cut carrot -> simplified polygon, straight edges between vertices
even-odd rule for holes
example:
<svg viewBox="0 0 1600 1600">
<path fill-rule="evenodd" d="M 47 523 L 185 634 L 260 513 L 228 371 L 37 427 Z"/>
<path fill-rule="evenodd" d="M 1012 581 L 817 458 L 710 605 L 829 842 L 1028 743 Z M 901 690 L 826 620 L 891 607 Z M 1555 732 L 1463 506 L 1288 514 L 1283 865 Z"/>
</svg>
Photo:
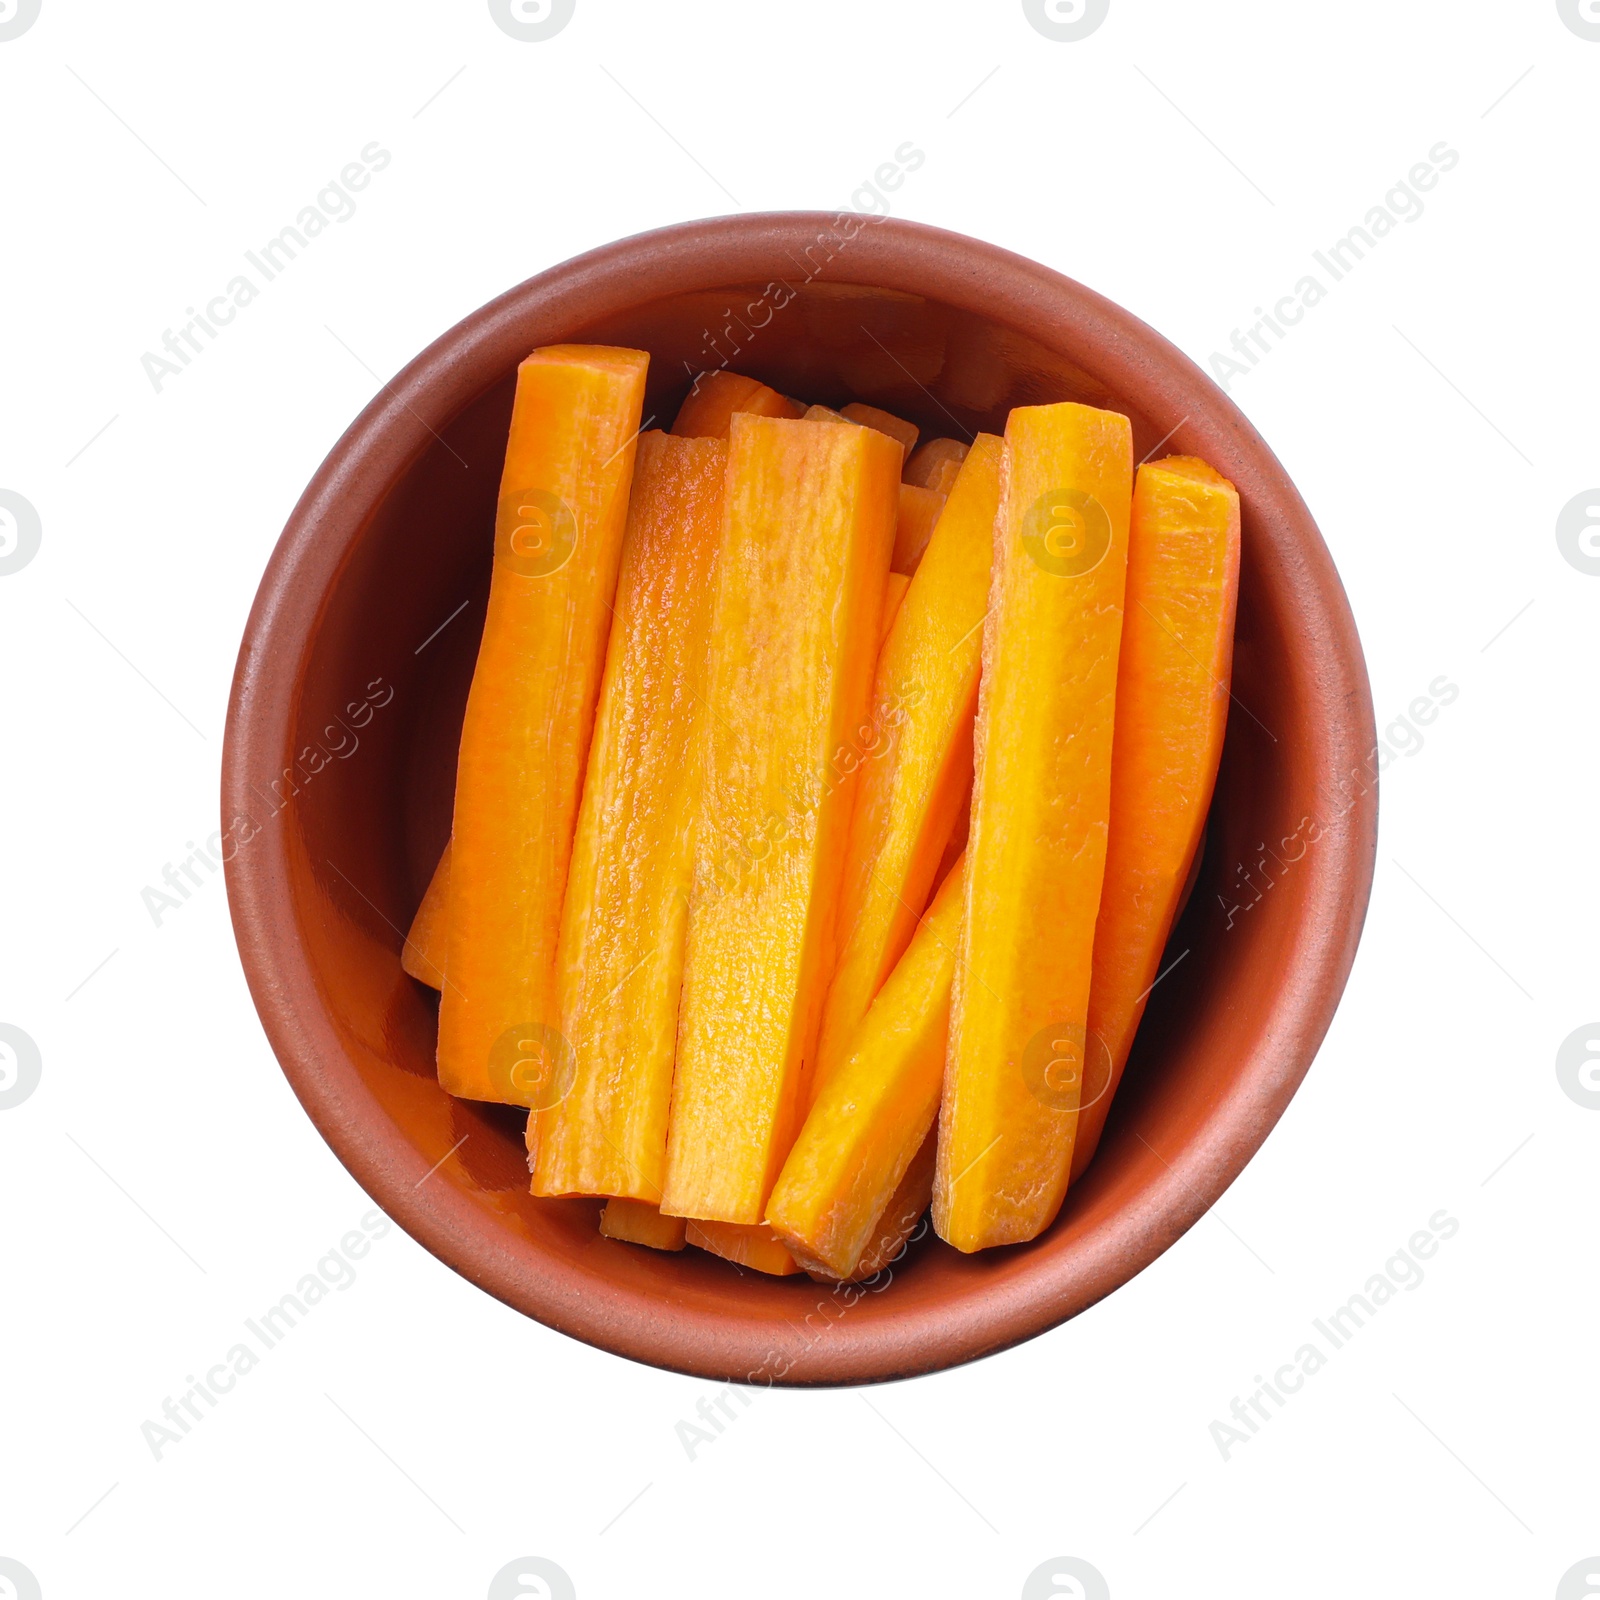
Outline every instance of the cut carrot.
<svg viewBox="0 0 1600 1600">
<path fill-rule="evenodd" d="M 646 1202 L 622 1198 L 610 1198 L 602 1209 L 598 1228 L 603 1236 L 666 1251 L 682 1251 L 686 1242 L 684 1219 L 663 1216 L 655 1206 Z"/>
<path fill-rule="evenodd" d="M 848 1281 L 864 1281 L 891 1267 L 900 1258 L 912 1236 L 929 1211 L 936 1166 L 937 1130 L 932 1127 L 873 1229 L 867 1245 Z"/>
<path fill-rule="evenodd" d="M 535 351 L 519 367 L 495 530 L 495 553 L 486 621 L 462 731 L 454 812 L 447 954 L 439 1023 L 438 1068 L 442 1086 L 461 1097 L 530 1106 L 552 1103 L 570 1078 L 571 1052 L 559 1032 L 554 960 L 564 888 L 616 580 L 648 360 L 645 352 L 597 346 L 557 346 Z"/>
<path fill-rule="evenodd" d="M 958 466 L 965 459 L 969 446 L 951 438 L 935 438 L 927 441 L 911 452 L 906 463 L 903 476 L 906 483 L 924 487 L 929 485 L 935 472 L 946 462 L 952 461 Z"/>
<path fill-rule="evenodd" d="M 718 439 L 675 438 L 653 430 L 641 436 L 600 700 L 567 883 L 558 954 L 561 1032 L 572 1053 L 572 1085 L 565 1095 L 530 1118 L 529 1149 L 537 1151 L 531 1190 L 536 1195 L 597 1194 L 660 1202 L 692 858 L 696 773 L 684 753 L 692 748 L 701 704 L 712 585 L 728 446 Z"/>
<path fill-rule="evenodd" d="M 748 1225 L 703 1220 L 687 1222 L 686 1237 L 688 1243 L 739 1265 L 771 1275 L 784 1276 L 796 1274 L 802 1270 L 791 1253 L 771 1229 L 762 1224 Z"/>
<path fill-rule="evenodd" d="M 970 831 L 971 811 L 971 773 L 970 766 L 966 776 L 965 790 L 961 809 L 951 831 L 950 839 L 935 875 L 935 886 L 942 884 L 956 862 L 965 851 Z"/>
<path fill-rule="evenodd" d="M 406 937 L 401 954 L 402 968 L 411 976 L 435 989 L 442 989 L 444 982 L 444 964 L 447 953 L 450 864 L 451 848 L 447 841 Z"/>
<path fill-rule="evenodd" d="M 852 403 L 839 410 L 819 405 L 809 406 L 803 415 L 806 421 L 838 421 L 871 428 L 894 440 L 901 447 L 902 461 L 907 448 L 907 434 L 914 443 L 917 431 L 914 426 L 868 406 Z"/>
<path fill-rule="evenodd" d="M 1117 681 L 1108 848 L 1094 947 L 1088 1021 L 1090 1047 L 1072 1169 L 1074 1179 L 1093 1156 L 1167 941 L 1195 867 L 1219 762 L 1227 714 L 1240 550 L 1240 505 L 1233 485 L 1195 458 L 1176 457 L 1140 467 L 1135 482 L 1129 543 L 1125 616 Z"/>
<path fill-rule="evenodd" d="M 855 1034 L 848 1057 L 822 1087 L 768 1202 L 767 1219 L 804 1267 L 844 1278 L 854 1273 L 878 1223 L 925 1142 L 937 1114 L 948 1039 L 951 987 L 964 907 L 964 872 L 959 866 L 948 879 Z"/>
<path fill-rule="evenodd" d="M 950 457 L 935 463 L 929 475 L 927 487 L 933 492 L 945 497 L 951 492 L 965 458 Z"/>
<path fill-rule="evenodd" d="M 945 503 L 945 496 L 933 489 L 902 483 L 900 487 L 896 539 L 891 562 L 893 571 L 909 576 L 914 574 L 924 554 Z"/>
<path fill-rule="evenodd" d="M 878 432 L 852 424 L 794 422 L 738 414 L 733 420 L 711 628 L 701 794 L 662 1210 L 673 1215 L 755 1224 L 789 1145 L 815 1043 L 850 807 L 855 797 L 853 747 L 868 709 L 897 500 L 899 446 Z"/>
<path fill-rule="evenodd" d="M 966 858 L 966 911 L 953 997 L 932 1212 L 939 1235 L 962 1252 L 1035 1238 L 1054 1219 L 1066 1189 L 1081 1090 L 1090 973 L 1109 822 L 1111 754 L 1132 482 L 1131 431 L 1125 416 L 1070 403 L 1014 409 L 1007 422 L 1004 480 L 976 735 L 972 823 Z"/>
<path fill-rule="evenodd" d="M 796 418 L 802 416 L 804 408 L 757 380 L 724 370 L 702 373 L 682 404 L 670 431 L 675 436 L 727 439 L 732 416 L 737 413 Z"/>
<path fill-rule="evenodd" d="M 880 630 L 880 645 L 887 638 L 905 595 L 910 579 L 903 574 L 891 571 L 885 580 L 884 600 Z M 423 913 L 419 907 L 418 919 Z"/>
<path fill-rule="evenodd" d="M 837 962 L 825 1005 L 813 1095 L 842 1060 L 874 996 L 912 937 L 970 783 L 972 726 L 977 700 L 1003 441 L 981 433 L 970 451 L 879 659 L 870 724 L 877 734 L 861 774 L 840 888 Z"/>
<path fill-rule="evenodd" d="M 896 439 L 902 446 L 903 456 L 908 457 L 916 446 L 920 431 L 917 426 L 883 410 L 861 402 L 852 402 L 840 408 L 840 416 L 861 425 L 871 427 Z"/>
</svg>

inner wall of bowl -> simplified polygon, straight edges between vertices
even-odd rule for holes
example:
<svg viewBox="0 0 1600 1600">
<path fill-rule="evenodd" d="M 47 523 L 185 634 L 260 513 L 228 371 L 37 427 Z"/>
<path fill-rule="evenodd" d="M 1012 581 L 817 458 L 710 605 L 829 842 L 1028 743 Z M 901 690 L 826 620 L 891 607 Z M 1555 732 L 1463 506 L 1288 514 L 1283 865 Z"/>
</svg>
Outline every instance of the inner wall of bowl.
<svg viewBox="0 0 1600 1600">
<path fill-rule="evenodd" d="M 434 1180 L 458 1184 L 532 1240 L 614 1283 L 726 1305 L 732 1296 L 754 1316 L 790 1317 L 804 1284 L 743 1273 L 694 1251 L 671 1257 L 598 1239 L 595 1201 L 539 1202 L 527 1195 L 519 1111 L 454 1102 L 436 1086 L 433 1062 L 438 997 L 401 973 L 397 952 L 449 830 L 458 736 L 485 608 L 496 496 L 515 379 L 508 370 L 466 407 L 392 485 L 327 597 L 285 772 L 261 773 L 254 825 L 290 828 L 292 888 L 312 969 L 322 975 L 325 1000 L 370 1091 L 418 1150 L 458 1154 Z M 1306 797 L 1292 794 L 1284 755 L 1296 734 L 1286 639 L 1258 590 L 1251 559 L 1251 509 L 1247 502 L 1233 708 L 1203 869 L 1168 954 L 1102 1149 L 1046 1241 L 989 1256 L 985 1269 L 999 1282 L 1025 1253 L 1099 1223 L 1150 1178 L 1151 1170 L 1227 1090 L 1229 1018 L 1267 997 L 1277 969 L 1266 953 L 1291 926 L 1298 892 L 1293 863 L 1310 846 Z M 645 413 L 649 425 L 668 427 L 696 372 L 725 365 L 809 402 L 867 401 L 916 422 L 927 437 L 1002 430 L 1011 406 L 1071 399 L 1124 411 L 1132 422 L 1135 457 L 1182 448 L 1182 431 L 1129 407 L 1061 353 L 973 314 L 907 294 L 817 281 L 803 287 L 750 284 L 662 299 L 613 319 L 570 330 L 569 339 L 643 347 L 652 357 Z M 897 1269 L 891 1298 L 935 1298 L 975 1267 L 927 1235 Z"/>
</svg>

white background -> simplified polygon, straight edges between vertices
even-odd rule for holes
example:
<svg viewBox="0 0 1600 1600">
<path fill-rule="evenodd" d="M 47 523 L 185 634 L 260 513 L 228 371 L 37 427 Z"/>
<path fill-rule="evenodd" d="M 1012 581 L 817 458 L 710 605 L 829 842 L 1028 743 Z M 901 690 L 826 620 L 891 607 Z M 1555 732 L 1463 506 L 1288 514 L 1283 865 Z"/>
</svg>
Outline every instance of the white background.
<svg viewBox="0 0 1600 1600">
<path fill-rule="evenodd" d="M 1595 1249 L 1600 1115 L 1561 1090 L 1558 1045 L 1596 1015 L 1593 633 L 1600 583 L 1557 550 L 1560 508 L 1598 482 L 1595 172 L 1600 47 L 1565 26 L 1553 0 L 1283 6 L 1280 0 L 1119 0 L 1090 39 L 1052 43 L 1008 0 L 985 4 L 655 4 L 584 0 L 559 38 L 517 43 L 478 0 L 450 4 L 119 5 L 47 0 L 34 27 L 0 47 L 0 168 L 4 174 L 0 483 L 38 508 L 41 552 L 0 584 L 7 751 L 0 1017 L 38 1042 L 41 1085 L 0 1119 L 0 1555 L 27 1566 L 47 1600 L 76 1596 L 484 1596 L 497 1570 L 528 1553 L 559 1563 L 581 1597 L 1014 1596 L 1049 1557 L 1090 1561 L 1114 1596 L 1553 1595 L 1572 1564 L 1600 1553 Z M 223 714 L 239 636 L 262 568 L 302 485 L 381 380 L 480 302 L 571 254 L 642 229 L 728 210 L 840 206 L 907 139 L 926 154 L 891 209 L 1017 250 L 1109 294 L 1204 363 L 1444 140 L 1460 163 L 1232 394 L 1285 462 L 1322 525 L 1361 625 L 1381 730 L 1443 674 L 1460 692 L 1384 775 L 1379 871 L 1361 954 L 1330 1037 L 1283 1121 L 1219 1206 L 1139 1278 L 1069 1325 L 966 1369 L 869 1391 L 763 1394 L 691 1462 L 674 1429 L 710 1390 L 556 1336 L 481 1294 L 394 1229 L 324 1304 L 158 1463 L 140 1430 L 371 1207 L 300 1110 L 263 1039 L 238 966 L 220 879 L 154 926 L 140 892 L 215 826 Z M 374 139 L 393 155 L 358 202 L 158 395 L 139 361 Z M 1442 1208 L 1460 1223 L 1425 1270 L 1227 1461 L 1210 1428 Z"/>
</svg>

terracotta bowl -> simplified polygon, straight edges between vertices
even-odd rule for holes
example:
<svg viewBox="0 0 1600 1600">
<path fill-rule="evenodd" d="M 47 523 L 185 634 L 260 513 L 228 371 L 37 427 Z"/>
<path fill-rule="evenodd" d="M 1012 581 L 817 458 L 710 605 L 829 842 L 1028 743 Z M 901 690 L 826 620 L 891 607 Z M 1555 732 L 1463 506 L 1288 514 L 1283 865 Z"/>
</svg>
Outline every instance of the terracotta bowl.
<svg viewBox="0 0 1600 1600">
<path fill-rule="evenodd" d="M 334 1151 L 373 1198 L 423 1245 L 483 1289 L 549 1326 L 627 1357 L 706 1377 L 756 1383 L 848 1383 L 925 1373 L 1001 1349 L 1064 1321 L 1137 1274 L 1197 1220 L 1244 1167 L 1295 1092 L 1329 1024 L 1353 959 L 1369 894 L 1376 837 L 1373 713 L 1360 645 L 1340 582 L 1308 510 L 1267 447 L 1228 399 L 1185 356 L 1129 314 L 1057 273 L 969 238 L 893 220 L 778 213 L 697 222 L 618 242 L 547 271 L 475 312 L 418 356 L 356 419 L 306 489 L 275 550 L 248 621 L 233 687 L 223 771 L 223 841 L 234 927 L 257 1010 L 293 1088 Z M 397 951 L 449 829 L 457 737 L 484 612 L 496 496 L 517 361 L 533 347 L 566 340 L 641 346 L 653 357 L 646 415 L 667 426 L 695 371 L 725 364 L 813 402 L 868 401 L 915 420 L 927 436 L 1001 430 L 1012 405 L 1072 399 L 1121 410 L 1132 419 L 1136 456 L 1179 451 L 1202 455 L 1239 486 L 1245 514 L 1234 702 L 1201 877 L 1172 943 L 1099 1155 L 1048 1233 L 1032 1244 L 965 1258 L 926 1232 L 868 1293 L 745 1272 L 695 1250 L 666 1255 L 599 1237 L 596 1201 L 537 1201 L 529 1196 L 518 1112 L 449 1099 L 433 1076 L 437 997 L 401 973 Z"/>
</svg>

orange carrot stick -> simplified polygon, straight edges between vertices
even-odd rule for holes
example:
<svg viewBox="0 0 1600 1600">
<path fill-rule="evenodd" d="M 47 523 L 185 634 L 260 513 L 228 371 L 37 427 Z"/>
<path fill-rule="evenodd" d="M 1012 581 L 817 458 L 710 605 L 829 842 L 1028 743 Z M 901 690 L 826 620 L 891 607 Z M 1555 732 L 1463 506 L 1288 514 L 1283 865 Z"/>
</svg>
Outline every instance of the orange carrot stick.
<svg viewBox="0 0 1600 1600">
<path fill-rule="evenodd" d="M 1109 831 L 1104 885 L 1095 934 L 1088 1020 L 1090 1047 L 1072 1169 L 1074 1180 L 1092 1158 L 1195 863 L 1219 763 L 1227 715 L 1240 550 L 1240 506 L 1232 484 L 1195 458 L 1175 457 L 1139 468 L 1133 493 L 1125 615 L 1117 682 Z"/>
<path fill-rule="evenodd" d="M 849 420 L 885 433 L 894 438 L 901 444 L 903 456 L 908 457 L 916 446 L 920 431 L 916 425 L 873 406 L 859 402 L 852 402 L 840 408 L 840 415 Z"/>
<path fill-rule="evenodd" d="M 1109 820 L 1112 736 L 1132 481 L 1131 431 L 1124 416 L 1065 403 L 1013 409 L 1007 423 L 1003 503 L 996 524 L 995 572 L 985 635 L 963 932 L 954 985 L 933 1208 L 938 1234 L 962 1252 L 1034 1238 L 1054 1219 L 1067 1186 L 1081 1085 L 1090 971 Z"/>
<path fill-rule="evenodd" d="M 732 423 L 703 726 L 704 765 L 673 1088 L 664 1212 L 702 1219 L 755 1224 L 787 1150 L 816 1034 L 853 786 L 849 778 L 852 747 L 869 702 L 897 498 L 899 446 L 874 430 L 838 423 L 805 423 L 738 415 Z"/>
<path fill-rule="evenodd" d="M 949 1026 L 951 985 L 963 912 L 964 873 L 959 864 L 941 889 L 907 949 L 855 1033 L 848 1057 L 822 1086 L 767 1204 L 767 1219 L 804 1267 L 843 1278 L 854 1274 L 875 1229 L 933 1127 L 939 1104 Z"/>
<path fill-rule="evenodd" d="M 947 462 L 954 462 L 958 467 L 964 459 L 969 447 L 956 440 L 948 438 L 935 438 L 927 441 L 912 451 L 905 465 L 903 476 L 905 483 L 925 487 L 929 486 L 936 472 Z"/>
<path fill-rule="evenodd" d="M 444 982 L 444 964 L 447 952 L 450 863 L 451 849 L 447 841 L 407 934 L 401 957 L 402 968 L 412 977 L 435 989 L 442 989 Z"/>
<path fill-rule="evenodd" d="M 872 1230 L 868 1242 L 847 1281 L 864 1281 L 891 1267 L 900 1257 L 929 1210 L 935 1173 L 937 1140 L 936 1127 L 932 1127 Z"/>
<path fill-rule="evenodd" d="M 951 456 L 936 462 L 929 472 L 927 487 L 933 492 L 945 497 L 950 493 L 964 459 Z"/>
<path fill-rule="evenodd" d="M 683 1219 L 662 1216 L 657 1207 L 646 1202 L 622 1198 L 610 1198 L 602 1209 L 599 1222 L 599 1230 L 603 1236 L 666 1251 L 681 1251 L 686 1244 L 685 1224 Z"/>
<path fill-rule="evenodd" d="M 994 435 L 979 435 L 964 463 L 923 561 L 913 577 L 879 661 L 870 724 L 877 736 L 863 763 L 840 891 L 837 959 L 823 1015 L 813 1096 L 844 1057 L 869 1006 L 914 933 L 958 812 L 970 785 L 972 733 L 990 582 L 1002 441 Z"/>
<path fill-rule="evenodd" d="M 930 488 L 901 483 L 895 546 L 891 562 L 893 571 L 909 576 L 914 574 L 923 557 L 945 503 L 945 495 Z"/>
<path fill-rule="evenodd" d="M 692 823 L 697 797 L 696 772 L 684 753 L 692 748 L 701 705 L 713 575 L 728 447 L 719 439 L 675 438 L 653 430 L 640 438 L 605 670 L 567 884 L 558 950 L 562 1035 L 571 1045 L 573 1073 L 569 1093 L 530 1118 L 529 1150 L 537 1150 L 531 1191 L 538 1195 L 599 1194 L 660 1203 L 692 861 Z"/>
<path fill-rule="evenodd" d="M 771 1275 L 782 1276 L 794 1275 L 802 1270 L 782 1241 L 764 1224 L 745 1225 L 705 1220 L 691 1221 L 686 1224 L 686 1238 L 688 1243 L 739 1265 Z"/>
<path fill-rule="evenodd" d="M 796 418 L 802 415 L 804 408 L 757 380 L 724 369 L 701 374 L 680 408 L 670 433 L 680 437 L 708 437 L 726 440 L 732 416 L 737 413 Z"/>
<path fill-rule="evenodd" d="M 644 352 L 597 346 L 556 346 L 533 352 L 519 367 L 495 531 L 495 556 L 484 632 L 463 726 L 455 796 L 447 951 L 439 1024 L 438 1067 L 441 1084 L 453 1095 L 530 1106 L 549 1101 L 570 1074 L 570 1049 L 559 1034 L 554 962 L 562 899 L 615 586 L 648 359 Z"/>
<path fill-rule="evenodd" d="M 809 406 L 803 415 L 806 421 L 840 421 L 871 428 L 894 440 L 901 446 L 902 458 L 909 448 L 908 439 L 914 443 L 917 432 L 915 427 L 873 407 L 852 403 L 839 410 L 819 405 Z"/>
</svg>

